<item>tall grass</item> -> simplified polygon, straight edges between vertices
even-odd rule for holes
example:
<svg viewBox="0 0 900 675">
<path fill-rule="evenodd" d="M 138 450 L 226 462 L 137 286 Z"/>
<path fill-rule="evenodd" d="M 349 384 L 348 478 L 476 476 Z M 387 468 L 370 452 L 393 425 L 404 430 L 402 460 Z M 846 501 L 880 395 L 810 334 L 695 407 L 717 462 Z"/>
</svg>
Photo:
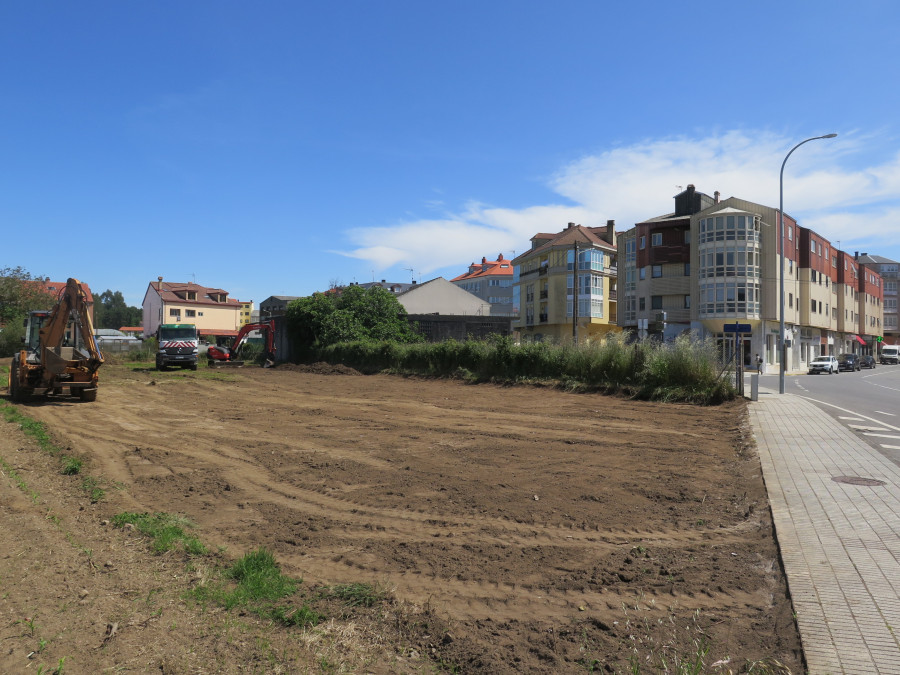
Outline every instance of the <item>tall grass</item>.
<svg viewBox="0 0 900 675">
<path fill-rule="evenodd" d="M 494 337 L 485 341 L 474 340 L 408 344 L 360 341 L 335 344 L 320 350 L 316 356 L 319 360 L 347 365 L 368 373 L 386 371 L 442 377 L 461 377 L 473 381 L 516 382 L 555 381 L 571 388 L 590 388 L 612 393 L 620 393 L 642 399 L 714 404 L 735 398 L 736 392 L 731 378 L 723 375 L 715 344 L 711 341 L 698 341 L 684 335 L 667 344 L 644 341 L 629 344 L 625 334 L 615 334 L 604 340 L 577 347 L 543 342 L 517 345 L 510 338 Z"/>
</svg>

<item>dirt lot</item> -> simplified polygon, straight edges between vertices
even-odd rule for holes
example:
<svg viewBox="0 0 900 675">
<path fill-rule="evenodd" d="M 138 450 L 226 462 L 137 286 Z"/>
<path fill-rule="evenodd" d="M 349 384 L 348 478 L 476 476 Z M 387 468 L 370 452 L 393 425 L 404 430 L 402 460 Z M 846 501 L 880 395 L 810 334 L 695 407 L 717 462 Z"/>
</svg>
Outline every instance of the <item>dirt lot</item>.
<svg viewBox="0 0 900 675">
<path fill-rule="evenodd" d="M 84 458 L 81 476 L 62 476 L 57 462 L 11 423 L 0 421 L 0 506 L 0 673 L 36 673 L 63 665 L 64 672 L 259 673 L 504 673 L 633 672 L 659 672 L 659 659 L 692 659 L 707 645 L 706 672 L 742 672 L 764 658 L 771 673 L 776 661 L 801 673 L 800 649 L 743 401 L 714 408 L 645 403 L 544 388 L 477 385 L 356 373 L 326 366 L 163 373 L 104 365 L 96 403 L 63 400 L 17 406 L 19 410 L 48 424 L 65 452 Z M 183 595 L 217 566 L 265 546 L 312 599 L 323 585 L 368 582 L 389 593 L 375 608 L 328 608 L 328 618 L 313 629 L 281 628 L 245 612 L 199 607 Z M 195 532 L 215 553 L 196 561 L 177 551 L 153 556 L 141 534 L 108 525 L 122 511 L 181 513 L 197 524 Z M 106 496 L 92 504 L 83 488 L 85 479 L 98 481 Z"/>
</svg>

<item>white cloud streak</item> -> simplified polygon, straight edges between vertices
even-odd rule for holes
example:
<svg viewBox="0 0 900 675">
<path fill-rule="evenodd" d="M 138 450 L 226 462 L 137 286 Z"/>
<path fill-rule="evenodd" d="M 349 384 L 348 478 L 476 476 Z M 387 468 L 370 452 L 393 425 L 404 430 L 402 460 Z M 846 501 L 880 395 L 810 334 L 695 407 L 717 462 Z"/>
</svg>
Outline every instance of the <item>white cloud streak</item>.
<svg viewBox="0 0 900 675">
<path fill-rule="evenodd" d="M 777 208 L 779 196 L 779 171 L 784 157 L 797 140 L 769 132 L 731 131 L 703 137 L 681 137 L 644 141 L 576 159 L 552 175 L 547 184 L 569 204 L 536 205 L 521 209 L 496 208 L 476 202 L 463 205 L 460 212 L 439 220 L 413 220 L 390 227 L 358 228 L 347 233 L 355 248 L 341 254 L 368 261 L 380 269 L 396 266 L 414 267 L 420 274 L 451 266 L 463 267 L 471 261 L 503 251 L 525 251 L 534 233 L 561 231 L 569 221 L 597 227 L 614 218 L 620 231 L 644 220 L 673 211 L 673 196 L 689 184 L 710 195 L 719 190 L 723 199 L 733 195 Z M 868 252 L 898 258 L 900 250 L 900 153 L 868 166 L 847 168 L 851 161 L 871 150 L 871 141 L 853 133 L 842 138 L 813 141 L 792 154 L 784 170 L 785 211 L 829 240 L 841 242 L 841 249 L 870 246 Z"/>
</svg>

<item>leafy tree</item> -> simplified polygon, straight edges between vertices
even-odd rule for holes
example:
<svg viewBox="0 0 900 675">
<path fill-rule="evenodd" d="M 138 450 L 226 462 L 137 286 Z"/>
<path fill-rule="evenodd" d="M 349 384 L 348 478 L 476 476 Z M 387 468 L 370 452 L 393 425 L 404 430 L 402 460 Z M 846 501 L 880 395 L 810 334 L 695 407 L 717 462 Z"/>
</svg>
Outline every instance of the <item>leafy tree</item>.
<svg viewBox="0 0 900 675">
<path fill-rule="evenodd" d="M 142 318 L 142 309 L 127 305 L 121 292 L 108 289 L 98 296 L 94 295 L 94 324 L 96 328 L 107 328 L 118 329 L 124 326 L 135 326 L 140 325 Z"/>
<path fill-rule="evenodd" d="M 289 304 L 286 313 L 288 328 L 297 347 L 303 352 L 308 353 L 315 349 L 342 342 L 361 340 L 384 340 L 409 343 L 421 341 L 421 337 L 411 329 L 406 316 L 406 311 L 393 294 L 381 287 L 362 288 L 355 285 L 323 293 L 316 293 L 309 297 L 296 299 Z"/>
<path fill-rule="evenodd" d="M 29 311 L 36 309 L 46 309 L 52 307 L 56 301 L 54 295 L 46 290 L 43 278 L 32 275 L 21 267 L 9 268 L 0 268 L 0 356 L 11 356 L 22 348 L 22 338 L 24 334 L 23 319 Z"/>
</svg>

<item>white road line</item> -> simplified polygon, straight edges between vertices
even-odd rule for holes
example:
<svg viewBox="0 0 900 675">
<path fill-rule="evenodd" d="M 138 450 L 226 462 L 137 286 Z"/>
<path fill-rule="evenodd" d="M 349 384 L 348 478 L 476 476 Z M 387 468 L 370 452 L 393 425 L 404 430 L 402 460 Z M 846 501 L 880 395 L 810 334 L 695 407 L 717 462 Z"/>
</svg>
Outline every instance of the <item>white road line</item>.
<svg viewBox="0 0 900 675">
<path fill-rule="evenodd" d="M 809 397 L 802 396 L 800 397 L 812 402 L 839 410 L 846 413 L 855 414 L 859 415 L 859 413 L 830 403 Z M 880 424 L 896 431 L 900 432 L 900 428 L 886 423 L 881 420 L 875 419 L 861 414 L 862 418 L 877 424 Z"/>
<path fill-rule="evenodd" d="M 900 440 L 900 436 L 896 435 L 867 432 L 864 432 L 863 435 L 877 437 L 889 438 L 897 440 Z"/>
<path fill-rule="evenodd" d="M 883 411 L 876 410 L 875 413 L 891 416 L 895 416 L 895 414 Z"/>
<path fill-rule="evenodd" d="M 879 446 L 886 449 L 895 450 L 900 450 L 900 446 L 895 445 L 882 444 Z"/>
<path fill-rule="evenodd" d="M 838 416 L 838 419 L 849 421 L 864 421 L 863 418 L 858 417 L 844 416 Z"/>
<path fill-rule="evenodd" d="M 847 426 L 852 429 L 859 431 L 864 431 L 868 432 L 873 431 L 888 431 L 888 429 L 884 427 L 879 426 L 877 427 L 848 424 Z"/>
</svg>

